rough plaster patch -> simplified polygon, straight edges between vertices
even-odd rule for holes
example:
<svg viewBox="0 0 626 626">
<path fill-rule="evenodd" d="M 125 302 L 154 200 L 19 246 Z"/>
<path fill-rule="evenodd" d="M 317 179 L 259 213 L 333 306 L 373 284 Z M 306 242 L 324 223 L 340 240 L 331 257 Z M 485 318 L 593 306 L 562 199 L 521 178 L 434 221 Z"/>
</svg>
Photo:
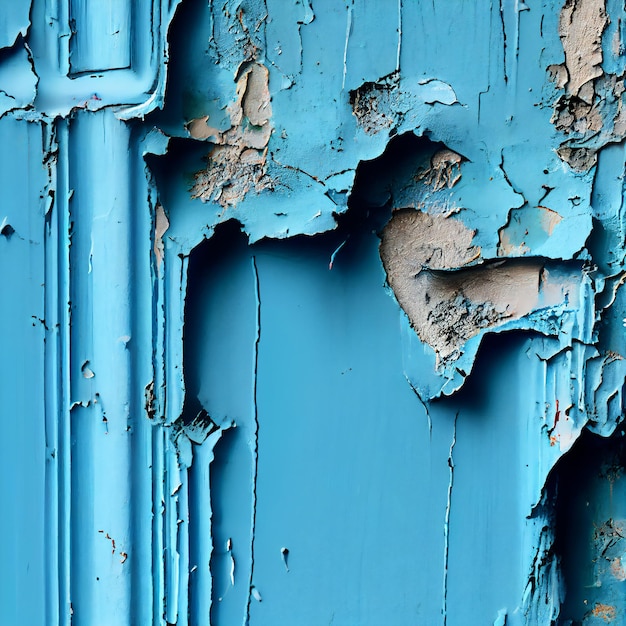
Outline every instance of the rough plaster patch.
<svg viewBox="0 0 626 626">
<path fill-rule="evenodd" d="M 394 98 L 396 98 L 399 81 L 399 74 L 395 72 L 375 82 L 367 82 L 350 92 L 350 103 L 358 124 L 368 134 L 375 134 L 385 129 L 389 129 L 394 123 L 395 116 L 393 110 Z"/>
<path fill-rule="evenodd" d="M 267 147 L 272 131 L 270 120 L 272 113 L 269 89 L 269 74 L 266 67 L 257 63 L 247 63 L 240 69 L 236 87 L 236 100 L 229 108 L 231 128 L 223 132 L 207 125 L 208 115 L 188 122 L 187 129 L 191 136 L 198 139 L 210 138 L 215 145 L 208 155 L 208 163 L 206 168 L 195 174 L 195 182 L 191 191 L 193 198 L 199 198 L 205 201 L 217 201 L 223 207 L 236 205 L 252 188 L 257 192 L 273 187 L 274 181 L 267 175 L 266 168 Z"/>
<path fill-rule="evenodd" d="M 569 137 L 585 139 L 604 131 L 604 134 L 618 138 L 624 136 L 624 109 L 622 98 L 625 89 L 623 77 L 610 74 L 604 74 L 588 84 L 591 91 L 588 101 L 577 96 L 563 95 L 556 102 L 551 120 L 555 127 Z"/>
<path fill-rule="evenodd" d="M 551 122 L 567 137 L 557 151 L 561 159 L 569 164 L 575 171 L 587 171 L 597 163 L 596 152 L 608 143 L 622 140 L 626 131 L 626 117 L 623 110 L 624 77 L 611 74 L 604 74 L 603 67 L 602 36 L 610 20 L 606 11 L 605 0 L 566 0 L 561 12 L 559 22 L 559 33 L 565 57 L 565 64 L 548 66 L 548 71 L 558 90 L 564 91 L 555 103 Z"/>
<path fill-rule="evenodd" d="M 555 106 L 554 112 L 551 121 L 557 129 L 568 135 L 574 133 L 585 133 L 589 131 L 598 131 L 602 129 L 603 123 L 601 110 L 599 102 L 587 102 L 577 97 L 568 97 L 564 96 L 559 99 Z"/>
<path fill-rule="evenodd" d="M 587 171 L 597 163 L 597 154 L 595 150 L 587 148 L 576 148 L 565 145 L 564 146 L 556 150 L 557 153 L 561 159 L 567 163 L 573 170 L 581 172 Z"/>
<path fill-rule="evenodd" d="M 199 140 L 206 140 L 211 138 L 215 141 L 218 141 L 221 133 L 218 129 L 209 125 L 209 115 L 194 119 L 193 119 L 186 124 L 185 127 L 191 138 Z"/>
<path fill-rule="evenodd" d="M 464 342 L 482 331 L 522 317 L 539 308 L 559 304 L 576 293 L 576 285 L 571 281 L 551 277 L 541 259 L 499 261 L 476 264 L 480 257 L 480 248 L 472 245 L 474 233 L 459 220 L 449 215 L 432 215 L 411 209 L 404 209 L 395 213 L 383 231 L 380 252 L 390 286 L 421 340 L 431 346 L 437 355 L 438 364 L 459 358 Z"/>
<path fill-rule="evenodd" d="M 547 207 L 539 206 L 537 208 L 539 212 L 539 223 L 541 227 L 548 236 L 552 235 L 554 229 L 562 220 L 562 216 L 557 212 Z"/>
<path fill-rule="evenodd" d="M 416 276 L 422 269 L 437 270 L 459 269 L 477 260 L 480 256 L 481 248 L 471 245 L 475 231 L 469 229 L 459 220 L 448 214 L 432 214 L 410 209 L 403 209 L 396 212 L 384 230 L 381 251 L 384 261 L 393 270 L 398 262 Z"/>
<path fill-rule="evenodd" d="M 605 7 L 605 0 L 566 0 L 561 12 L 559 20 L 559 35 L 561 39 L 565 56 L 565 65 L 568 77 L 566 85 L 567 92 L 570 96 L 579 97 L 589 103 L 594 91 L 589 82 L 602 75 L 602 35 L 608 24 L 608 18 Z"/>
<path fill-rule="evenodd" d="M 622 559 L 616 556 L 611 562 L 610 570 L 612 575 L 620 582 L 626 580 L 626 571 L 623 564 Z"/>
</svg>

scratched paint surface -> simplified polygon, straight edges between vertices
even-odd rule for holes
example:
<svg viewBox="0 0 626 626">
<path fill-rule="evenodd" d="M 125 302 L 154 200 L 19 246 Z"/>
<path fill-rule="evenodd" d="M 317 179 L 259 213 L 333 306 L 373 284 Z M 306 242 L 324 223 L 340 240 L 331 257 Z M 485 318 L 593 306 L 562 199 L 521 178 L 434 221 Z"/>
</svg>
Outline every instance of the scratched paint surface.
<svg viewBox="0 0 626 626">
<path fill-rule="evenodd" d="M 2 491 L 14 514 L 2 516 L 4 585 L 0 594 L 7 623 L 304 624 L 594 624 L 623 622 L 626 557 L 623 471 L 624 299 L 624 8 L 615 0 L 581 0 L 484 3 L 334 2 L 155 0 L 98 3 L 31 1 L 0 6 L 0 135 L 2 139 L 0 254 L 2 273 Z"/>
</svg>

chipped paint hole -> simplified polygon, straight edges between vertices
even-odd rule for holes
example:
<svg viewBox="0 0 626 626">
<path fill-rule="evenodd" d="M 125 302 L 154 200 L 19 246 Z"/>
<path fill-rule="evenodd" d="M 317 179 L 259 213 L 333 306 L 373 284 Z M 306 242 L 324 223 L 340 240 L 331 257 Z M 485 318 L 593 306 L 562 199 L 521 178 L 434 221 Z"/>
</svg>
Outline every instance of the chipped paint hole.
<svg viewBox="0 0 626 626">
<path fill-rule="evenodd" d="M 419 136 L 411 131 L 392 137 L 381 155 L 373 159 L 361 161 L 357 167 L 355 178 L 348 205 L 355 211 L 373 208 L 379 209 L 402 206 L 415 208 L 422 207 L 427 203 L 434 204 L 445 210 L 445 204 L 449 201 L 450 191 L 461 179 L 465 158 L 442 143 Z"/>
<path fill-rule="evenodd" d="M 95 373 L 93 371 L 89 366 L 91 361 L 87 360 L 82 364 L 81 368 L 81 372 L 84 378 L 86 379 L 90 379 L 95 377 Z"/>
<path fill-rule="evenodd" d="M 397 115 L 399 83 L 399 72 L 394 72 L 374 82 L 366 82 L 357 89 L 350 91 L 350 104 L 359 126 L 368 134 L 376 134 L 382 130 L 391 128 Z"/>
<path fill-rule="evenodd" d="M 289 549 L 285 547 L 282 547 L 280 551 L 281 552 L 281 556 L 286 570 L 287 572 L 291 571 L 289 569 L 288 561 L 289 557 Z"/>
<path fill-rule="evenodd" d="M 0 229 L 0 235 L 4 236 L 6 239 L 10 239 L 13 234 L 15 233 L 15 230 L 10 224 L 6 223 Z"/>
</svg>

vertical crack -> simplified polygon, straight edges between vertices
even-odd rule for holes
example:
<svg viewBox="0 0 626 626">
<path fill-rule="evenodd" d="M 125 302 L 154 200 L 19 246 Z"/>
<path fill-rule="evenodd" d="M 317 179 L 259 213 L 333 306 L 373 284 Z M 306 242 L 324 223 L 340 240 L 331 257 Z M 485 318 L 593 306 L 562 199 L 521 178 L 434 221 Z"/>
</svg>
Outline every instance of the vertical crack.
<svg viewBox="0 0 626 626">
<path fill-rule="evenodd" d="M 400 71 L 401 46 L 402 40 L 402 0 L 398 0 L 398 41 L 397 46 L 396 69 L 396 73 Z"/>
<path fill-rule="evenodd" d="M 405 373 L 405 378 L 410 387 L 424 408 L 428 423 L 429 433 L 429 440 L 433 441 L 432 440 L 432 421 L 428 406 L 416 387 L 412 382 L 409 377 Z"/>
<path fill-rule="evenodd" d="M 447 625 L 447 597 L 448 575 L 449 541 L 449 528 L 451 505 L 452 492 L 454 480 L 454 469 L 453 452 L 456 442 L 456 434 L 458 415 L 458 411 L 454 417 L 453 435 L 448 456 L 449 478 L 449 482 L 447 496 L 447 501 L 444 525 L 444 562 L 443 585 L 443 604 L 442 606 L 443 626 Z"/>
<path fill-rule="evenodd" d="M 344 49 L 343 62 L 342 89 L 342 91 L 345 87 L 345 83 L 347 71 L 347 56 L 348 52 L 349 40 L 352 29 L 352 10 L 354 2 L 347 6 L 347 13 L 346 32 Z"/>
<path fill-rule="evenodd" d="M 259 426 L 257 396 L 259 344 L 261 332 L 261 325 L 260 309 L 261 305 L 260 296 L 260 289 L 258 268 L 256 262 L 256 257 L 252 255 L 251 260 L 254 277 L 254 284 L 256 307 L 256 315 L 254 351 L 254 370 L 253 389 L 254 417 L 252 446 L 253 462 L 252 507 L 251 534 L 251 558 L 250 573 L 246 611 L 246 618 L 244 624 L 247 626 L 250 622 L 250 607 L 252 596 L 260 602 L 260 595 L 253 584 L 254 566 L 254 550 L 256 523 L 257 493 L 258 459 L 258 440 Z"/>
<path fill-rule="evenodd" d="M 506 26 L 505 21 L 503 0 L 500 0 L 500 5 L 499 10 L 503 36 L 503 57 L 504 79 L 505 83 L 508 83 L 507 64 L 507 41 Z"/>
</svg>

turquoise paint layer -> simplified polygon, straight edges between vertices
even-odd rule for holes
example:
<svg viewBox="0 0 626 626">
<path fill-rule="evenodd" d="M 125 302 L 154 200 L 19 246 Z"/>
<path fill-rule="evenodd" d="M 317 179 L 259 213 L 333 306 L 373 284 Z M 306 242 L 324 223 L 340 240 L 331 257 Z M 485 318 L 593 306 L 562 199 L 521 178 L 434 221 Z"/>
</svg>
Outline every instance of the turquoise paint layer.
<svg viewBox="0 0 626 626">
<path fill-rule="evenodd" d="M 12 47 L 19 35 L 25 36 L 30 25 L 29 14 L 32 2 L 29 0 L 18 0 L 15 2 L 7 3 L 0 8 L 0 48 Z"/>
<path fill-rule="evenodd" d="M 366 3 L 301 2 L 287 8 L 275 2 L 115 2 L 106 7 L 36 1 L 0 9 L 0 132 L 5 150 L 0 245 L 4 283 L 2 381 L 5 495 L 20 504 L 2 522 L 6 535 L 18 537 L 3 564 L 5 616 L 53 624 L 110 622 L 198 624 L 362 623 L 529 624 L 601 619 L 622 612 L 619 567 L 600 572 L 593 595 L 581 584 L 598 543 L 577 499 L 560 486 L 585 479 L 566 463 L 593 432 L 619 439 L 624 376 L 623 89 L 623 6 L 611 1 L 478 4 Z M 454 227 L 437 235 L 442 252 L 425 257 L 406 247 L 400 257 L 418 256 L 415 274 L 484 295 L 472 304 L 451 296 L 440 326 L 421 325 L 379 249 L 397 208 Z M 495 324 L 483 319 L 467 337 L 457 329 L 506 289 L 485 279 L 509 268 L 538 268 L 543 287 L 530 309 Z M 595 506 L 592 523 L 616 526 L 605 482 L 589 480 L 584 498 Z M 441 329 L 464 339 L 447 353 Z M 580 533 L 562 530 L 570 510 Z M 580 68 L 572 64 L 571 48 L 582 50 Z"/>
<path fill-rule="evenodd" d="M 419 394 L 415 412 L 422 415 L 425 401 L 435 434 L 438 420 L 457 425 L 435 452 L 429 439 L 415 445 L 439 459 L 438 495 L 446 504 L 438 522 L 444 547 L 429 571 L 442 585 L 428 613 L 431 622 L 444 613 L 449 624 L 471 612 L 479 623 L 547 623 L 558 616 L 562 596 L 552 522 L 557 504 L 544 484 L 552 468 L 586 426 L 608 436 L 621 418 L 622 359 L 614 355 L 620 340 L 619 306 L 604 313 L 619 273 L 613 251 L 610 270 L 605 264 L 608 236 L 619 242 L 619 221 L 599 216 L 608 204 L 597 194 L 621 193 L 619 152 L 584 134 L 555 128 L 554 107 L 565 89 L 550 80 L 548 69 L 565 61 L 556 7 L 463 6 L 451 20 L 448 8 L 401 4 L 378 16 L 376 27 L 382 42 L 375 56 L 363 37 L 373 13 L 363 14 L 356 4 L 273 13 L 270 5 L 262 48 L 249 25 L 262 23 L 263 10 L 258 3 L 243 4 L 230 49 L 224 47 L 225 31 L 213 26 L 232 19 L 233 12 L 190 2 L 179 14 L 171 49 L 182 51 L 171 83 L 172 104 L 154 119 L 168 133 L 179 138 L 164 158 L 150 161 L 170 223 L 165 242 L 171 263 L 205 239 L 226 237 L 215 226 L 236 219 L 254 244 L 240 261 L 254 256 L 258 270 L 261 319 L 257 378 L 258 437 L 249 438 L 245 456 L 258 454 L 257 481 L 249 488 L 257 507 L 253 552 L 269 564 L 254 562 L 250 605 L 254 619 L 267 624 L 310 609 L 312 622 L 329 618 L 335 606 L 345 622 L 366 620 L 385 604 L 361 606 L 374 592 L 375 573 L 364 577 L 355 559 L 365 545 L 344 540 L 340 552 L 319 554 L 331 541 L 313 501 L 331 518 L 334 508 L 344 511 L 340 528 L 356 541 L 345 501 L 359 510 L 362 502 L 341 492 L 336 476 L 352 471 L 354 484 L 367 469 L 344 436 L 337 448 L 307 448 L 318 439 L 300 433 L 330 414 L 334 428 L 347 428 L 352 414 L 361 414 L 360 397 L 344 400 L 326 373 L 355 348 L 343 308 L 351 299 L 349 288 L 334 292 L 311 277 L 336 273 L 355 238 L 354 222 L 362 214 L 376 215 L 368 227 L 379 236 L 392 208 L 411 207 L 434 214 L 449 211 L 473 234 L 475 276 L 503 258 L 533 258 L 557 283 L 578 285 L 558 304 L 541 305 L 497 328 L 498 332 L 524 331 L 530 334 L 484 342 L 485 331 L 479 331 L 445 367 L 400 313 L 395 339 L 401 355 L 398 364 L 389 354 L 379 359 Z M 230 176 L 223 146 L 238 141 L 233 108 L 242 102 L 236 46 L 241 58 L 268 66 L 272 116 L 267 122 L 272 131 L 256 175 L 272 178 L 270 188 L 224 197 L 215 185 L 198 198 L 197 174 L 214 167 Z M 297 262 L 308 244 L 255 244 L 259 239 L 310 235 L 334 228 L 333 220 L 341 225 L 324 259 Z M 324 568 L 343 559 L 362 586 L 333 603 L 319 581 L 334 579 Z M 264 514 L 262 501 L 295 500 L 303 483 L 317 496 L 298 503 L 308 514 L 283 523 L 274 509 Z M 293 588 L 299 604 L 280 585 L 301 544 L 307 556 L 310 575 Z M 443 185 L 427 170 L 442 147 L 460 154 L 459 179 L 441 171 Z M 600 151 L 598 175 L 592 161 L 572 169 L 554 148 L 587 146 Z M 195 22 L 211 25 L 213 48 L 194 45 L 188 34 Z M 220 395 L 199 394 L 186 376 L 187 400 L 197 398 L 212 417 Z M 368 351 L 384 325 L 361 323 L 359 338 Z M 495 578 L 479 588 L 466 575 L 478 563 Z M 377 254 L 378 238 L 372 234 L 371 250 L 382 294 L 386 277 Z M 297 475 L 276 500 L 273 492 L 291 476 L 280 457 L 291 459 Z M 606 73 L 615 75 L 615 53 L 603 35 Z M 334 478 L 310 467 L 311 455 L 335 468 Z M 291 547 L 271 531 L 276 525 L 298 535 Z M 270 246 L 285 266 L 268 265 L 260 252 Z M 599 113 L 610 127 L 611 102 L 600 95 Z M 248 481 L 250 465 L 236 479 L 225 473 L 225 485 Z M 351 280 L 358 284 L 366 272 L 364 263 L 352 268 Z M 375 296 L 361 288 L 363 310 L 370 311 Z M 354 388 L 381 387 L 364 373 Z M 221 538 L 215 545 L 225 565 L 231 557 Z M 267 566 L 270 599 L 257 576 Z M 196 63 L 209 66 L 213 81 L 193 70 Z M 199 313 L 186 316 L 186 338 L 190 335 Z M 392 137 L 412 135 L 431 141 L 414 144 Z M 290 265 L 296 279 L 279 295 Z M 395 619 L 416 614 L 406 601 Z M 409 533 L 400 542 L 408 551 L 417 539 Z M 274 547 L 265 547 L 258 528 L 264 528 Z M 415 497 L 431 502 L 421 489 L 415 478 Z M 312 485 L 317 471 L 328 494 Z M 389 406 L 394 408 L 401 394 L 390 393 Z M 383 521 L 376 541 L 388 539 Z M 263 484 L 263 468 L 269 463 L 271 477 Z M 373 560 L 382 565 L 387 557 L 377 552 Z M 486 528 L 482 541 L 469 538 Z M 361 519 L 381 513 L 361 510 Z M 302 298 L 297 310 L 285 304 Z M 443 393 L 453 398 L 429 402 Z M 601 174 L 608 185 L 593 184 Z M 349 431 L 358 439 L 356 424 Z"/>
<path fill-rule="evenodd" d="M 1 158 L 0 179 L 2 222 L 0 229 L 0 266 L 2 270 L 2 284 L 0 300 L 0 337 L 3 348 L 0 364 L 0 385 L 2 437 L 0 447 L 2 466 L 0 485 L 5 503 L 0 521 L 0 531 L 5 539 L 1 553 L 3 580 L 0 596 L 5 623 L 41 623 L 45 621 L 46 578 L 56 573 L 47 560 L 44 545 L 45 534 L 46 476 L 48 467 L 54 463 L 54 448 L 47 439 L 45 425 L 47 409 L 46 400 L 44 341 L 53 338 L 46 328 L 43 287 L 45 267 L 45 205 L 41 198 L 45 195 L 46 175 L 41 166 L 43 135 L 41 124 L 24 125 L 5 117 L 0 122 L 0 132 L 6 144 L 14 146 L 10 156 L 5 149 Z"/>
</svg>

